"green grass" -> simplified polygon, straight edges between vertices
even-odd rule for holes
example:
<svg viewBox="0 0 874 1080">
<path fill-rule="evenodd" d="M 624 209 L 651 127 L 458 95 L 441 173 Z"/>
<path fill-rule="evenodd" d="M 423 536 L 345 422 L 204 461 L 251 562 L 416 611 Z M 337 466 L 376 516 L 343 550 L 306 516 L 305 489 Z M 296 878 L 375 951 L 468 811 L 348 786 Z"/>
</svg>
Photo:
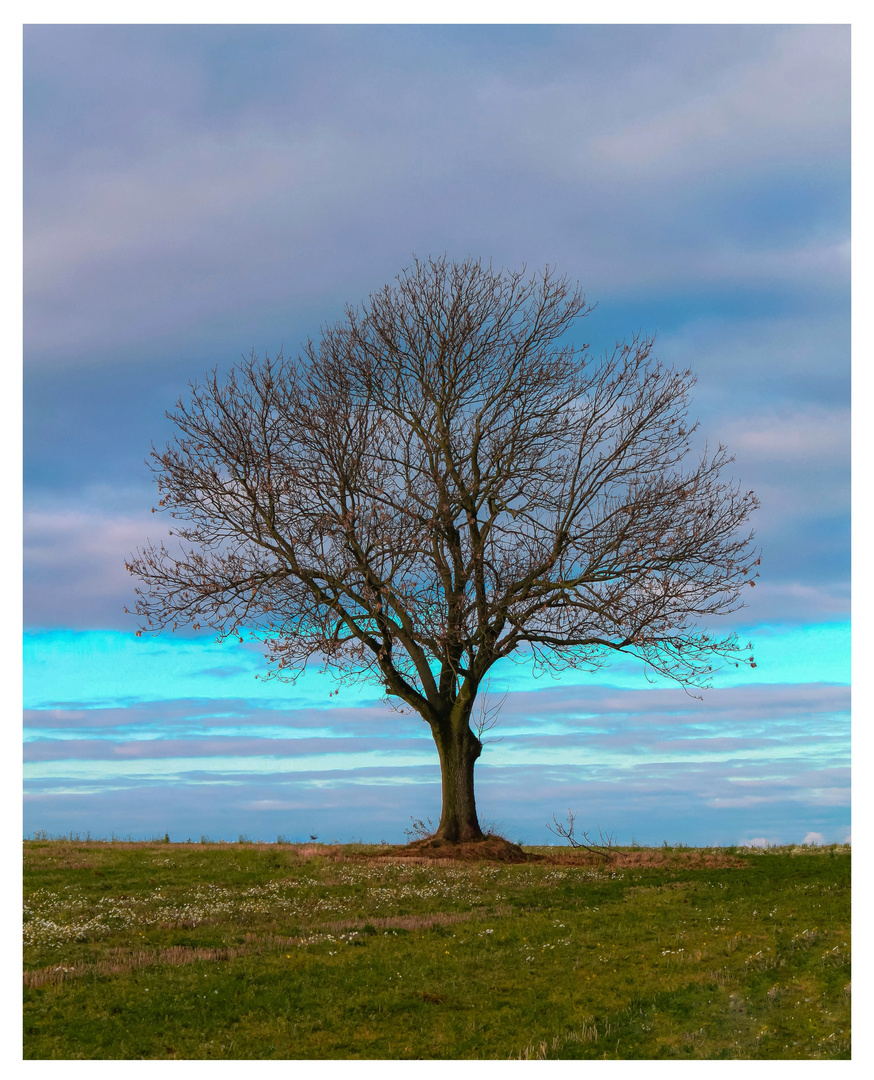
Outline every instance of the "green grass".
<svg viewBox="0 0 874 1080">
<path fill-rule="evenodd" d="M 660 849 L 639 865 L 580 863 L 567 865 L 374 861 L 378 848 L 356 845 L 179 844 L 36 840 L 24 842 L 25 922 L 24 1058 L 300 1058 L 480 1058 L 805 1059 L 850 1057 L 850 848 L 842 846 L 739 850 Z M 567 849 L 529 848 L 529 852 L 569 855 Z M 704 866 L 707 854 L 735 865 Z"/>
</svg>

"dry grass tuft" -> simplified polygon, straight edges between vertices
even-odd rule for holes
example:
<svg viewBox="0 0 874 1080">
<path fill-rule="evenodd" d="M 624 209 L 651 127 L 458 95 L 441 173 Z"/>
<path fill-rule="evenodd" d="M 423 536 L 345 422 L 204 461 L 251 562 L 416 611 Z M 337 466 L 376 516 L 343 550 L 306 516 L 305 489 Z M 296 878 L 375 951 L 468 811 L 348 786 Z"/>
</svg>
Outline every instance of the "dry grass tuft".
<svg viewBox="0 0 874 1080">
<path fill-rule="evenodd" d="M 577 849 L 571 849 L 538 856 L 538 860 L 551 865 L 594 866 L 619 868 L 742 868 L 749 865 L 749 860 L 728 854 L 691 849 L 678 852 L 658 849 L 646 849 L 627 851 L 613 849 L 611 861 L 607 862 L 602 856 Z"/>
</svg>

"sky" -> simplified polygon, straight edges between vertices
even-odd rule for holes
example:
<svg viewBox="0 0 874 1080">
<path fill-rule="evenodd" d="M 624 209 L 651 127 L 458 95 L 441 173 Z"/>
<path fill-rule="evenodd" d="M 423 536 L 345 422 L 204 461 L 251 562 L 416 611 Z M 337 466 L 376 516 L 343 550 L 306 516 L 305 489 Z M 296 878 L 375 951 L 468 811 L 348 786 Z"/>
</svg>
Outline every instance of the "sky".
<svg viewBox="0 0 874 1080">
<path fill-rule="evenodd" d="M 850 31 L 843 25 L 421 25 L 27 25 L 24 40 L 24 834 L 232 839 L 403 840 L 412 819 L 440 818 L 438 756 L 423 722 L 391 712 L 374 686 L 343 687 L 314 669 L 293 685 L 267 680 L 260 650 L 199 635 L 136 637 L 126 556 L 167 533 L 145 458 L 173 434 L 164 413 L 207 370 L 228 371 L 245 353 L 288 352 L 396 276 L 416 255 L 475 256 L 512 269 L 556 264 L 598 305 L 579 330 L 594 354 L 639 331 L 656 332 L 659 360 L 698 373 L 691 414 L 712 446 L 722 440 L 736 456 L 732 471 L 762 499 L 754 520 L 762 575 L 744 610 L 709 627 L 753 640 L 757 669 L 721 671 L 700 700 L 626 662 L 553 680 L 512 662 L 493 669 L 490 691 L 504 706 L 476 769 L 479 820 L 526 844 L 550 841 L 547 823 L 573 809 L 580 828 L 614 833 L 619 843 L 747 844 L 845 841 L 850 831 Z"/>
</svg>

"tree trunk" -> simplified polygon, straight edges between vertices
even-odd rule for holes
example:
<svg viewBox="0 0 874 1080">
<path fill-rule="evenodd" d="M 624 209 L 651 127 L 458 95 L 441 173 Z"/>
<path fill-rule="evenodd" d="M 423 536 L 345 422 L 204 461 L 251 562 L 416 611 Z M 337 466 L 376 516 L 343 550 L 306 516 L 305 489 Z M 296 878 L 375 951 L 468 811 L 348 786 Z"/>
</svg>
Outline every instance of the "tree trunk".
<svg viewBox="0 0 874 1080">
<path fill-rule="evenodd" d="M 442 814 L 435 838 L 454 843 L 484 838 L 476 814 L 474 791 L 474 765 L 482 750 L 482 744 L 469 727 L 469 706 L 466 710 L 457 705 L 443 723 L 431 725 L 440 758 L 442 782 Z"/>
</svg>

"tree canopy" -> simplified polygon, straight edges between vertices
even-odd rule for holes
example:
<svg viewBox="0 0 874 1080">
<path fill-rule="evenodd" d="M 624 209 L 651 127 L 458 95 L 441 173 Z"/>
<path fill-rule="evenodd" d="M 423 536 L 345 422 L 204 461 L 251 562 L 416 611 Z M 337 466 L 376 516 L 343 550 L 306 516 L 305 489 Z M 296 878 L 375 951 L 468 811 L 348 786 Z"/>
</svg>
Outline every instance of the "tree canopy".
<svg viewBox="0 0 874 1080">
<path fill-rule="evenodd" d="M 221 636 L 256 634 L 264 640 L 273 675 L 292 678 L 313 657 L 349 676 L 376 676 L 391 699 L 405 703 L 429 724 L 440 752 L 444 806 L 438 835 L 448 840 L 479 836 L 473 797 L 473 763 L 482 748 L 469 723 L 474 701 L 494 663 L 521 655 L 542 669 L 595 668 L 624 653 L 688 687 L 706 686 L 718 661 L 754 662 L 732 635 L 714 636 L 701 624 L 741 607 L 742 589 L 753 584 L 759 557 L 744 526 L 758 502 L 754 494 L 722 476 L 731 459 L 725 447 L 690 455 L 696 427 L 687 418 L 694 375 L 662 365 L 655 357 L 653 337 L 636 336 L 597 358 L 569 340 L 574 324 L 591 312 L 579 288 L 550 268 L 532 275 L 443 258 L 418 261 L 303 348 L 297 359 L 250 357 L 223 379 L 214 371 L 168 414 L 178 430 L 174 442 L 151 454 L 163 509 L 177 519 L 178 551 L 150 543 L 127 563 L 143 584 L 136 597 L 143 630 L 208 625 Z"/>
</svg>

